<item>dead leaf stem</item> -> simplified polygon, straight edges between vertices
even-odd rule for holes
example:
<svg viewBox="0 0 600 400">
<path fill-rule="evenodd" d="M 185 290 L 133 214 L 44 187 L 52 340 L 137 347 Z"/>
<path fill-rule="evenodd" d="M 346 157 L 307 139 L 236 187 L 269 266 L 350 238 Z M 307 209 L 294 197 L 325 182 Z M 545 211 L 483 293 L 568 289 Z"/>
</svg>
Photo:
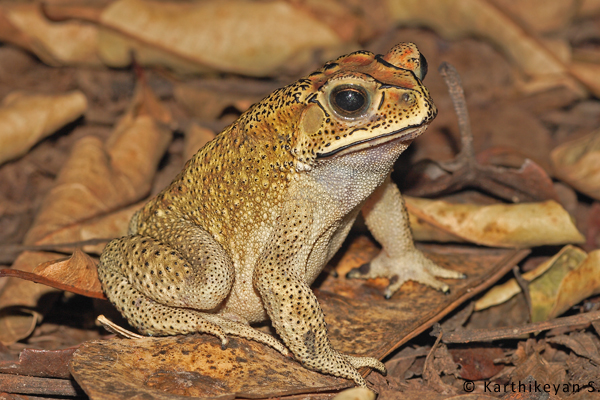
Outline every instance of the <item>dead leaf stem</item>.
<svg viewBox="0 0 600 400">
<path fill-rule="evenodd" d="M 488 329 L 466 330 L 457 332 L 445 333 L 442 341 L 445 343 L 459 343 L 484 342 L 496 340 L 517 338 L 525 334 L 533 333 L 550 330 L 556 328 L 588 324 L 594 321 L 600 320 L 600 311 L 593 311 L 572 316 L 554 319 L 554 320 L 527 324 L 519 327 L 512 327 L 496 329 L 492 330 Z"/>
</svg>

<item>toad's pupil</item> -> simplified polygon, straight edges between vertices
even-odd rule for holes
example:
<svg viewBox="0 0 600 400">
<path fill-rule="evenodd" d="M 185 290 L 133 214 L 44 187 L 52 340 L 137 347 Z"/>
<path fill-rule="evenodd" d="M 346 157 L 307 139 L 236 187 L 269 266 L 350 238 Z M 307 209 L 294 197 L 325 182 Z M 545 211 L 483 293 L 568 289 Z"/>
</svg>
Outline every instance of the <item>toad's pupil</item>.
<svg viewBox="0 0 600 400">
<path fill-rule="evenodd" d="M 338 107 L 343 110 L 347 112 L 355 112 L 362 108 L 365 103 L 365 99 L 363 94 L 359 91 L 354 89 L 345 89 L 347 90 L 342 90 L 335 94 L 335 102 Z"/>
</svg>

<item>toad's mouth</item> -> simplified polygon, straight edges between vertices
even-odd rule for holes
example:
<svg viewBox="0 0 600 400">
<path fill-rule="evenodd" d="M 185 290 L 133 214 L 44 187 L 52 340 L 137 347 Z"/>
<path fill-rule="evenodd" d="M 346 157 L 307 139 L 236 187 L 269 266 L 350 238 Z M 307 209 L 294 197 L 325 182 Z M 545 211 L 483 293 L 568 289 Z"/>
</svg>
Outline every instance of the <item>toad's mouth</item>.
<svg viewBox="0 0 600 400">
<path fill-rule="evenodd" d="M 318 152 L 316 156 L 319 159 L 327 158 L 335 155 L 339 155 L 351 153 L 370 148 L 373 148 L 392 141 L 396 141 L 407 146 L 416 138 L 422 134 L 427 128 L 428 124 L 421 124 L 423 125 L 410 126 L 391 132 L 385 133 L 375 137 L 359 141 L 345 145 L 328 152 Z"/>
</svg>

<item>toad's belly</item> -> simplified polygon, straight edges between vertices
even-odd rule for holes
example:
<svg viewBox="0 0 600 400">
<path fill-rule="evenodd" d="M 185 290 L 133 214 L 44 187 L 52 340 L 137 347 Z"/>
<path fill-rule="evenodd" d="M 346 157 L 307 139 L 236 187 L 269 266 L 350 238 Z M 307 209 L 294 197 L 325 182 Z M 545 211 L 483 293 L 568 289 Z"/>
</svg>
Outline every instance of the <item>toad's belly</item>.
<svg viewBox="0 0 600 400">
<path fill-rule="evenodd" d="M 220 309 L 218 313 L 229 318 L 240 317 L 242 321 L 252 323 L 261 322 L 269 319 L 263 304 L 263 303 L 257 290 L 253 287 L 252 278 L 253 271 L 250 267 L 241 271 L 238 270 L 234 284 L 228 297 L 225 301 L 224 306 Z"/>
</svg>

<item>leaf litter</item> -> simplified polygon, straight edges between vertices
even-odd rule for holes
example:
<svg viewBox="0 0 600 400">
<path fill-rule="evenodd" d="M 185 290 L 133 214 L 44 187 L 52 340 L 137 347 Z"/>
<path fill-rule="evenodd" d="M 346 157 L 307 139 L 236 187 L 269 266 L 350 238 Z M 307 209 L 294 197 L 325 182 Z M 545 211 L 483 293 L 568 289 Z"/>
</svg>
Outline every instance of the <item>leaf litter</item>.
<svg viewBox="0 0 600 400">
<path fill-rule="evenodd" d="M 586 259 L 593 260 L 599 241 L 593 139 L 580 139 L 598 128 L 600 105 L 590 94 L 598 94 L 598 33 L 593 27 L 600 10 L 593 2 L 541 2 L 465 1 L 455 8 L 411 1 L 269 3 L 255 6 L 244 2 L 204 25 L 171 24 L 188 9 L 189 19 L 203 18 L 198 9 L 223 7 L 216 2 L 173 4 L 126 0 L 100 3 L 1 4 L 0 41 L 11 44 L 0 47 L 0 94 L 3 98 L 15 90 L 56 95 L 79 89 L 87 98 L 85 117 L 40 140 L 29 152 L 0 166 L 0 263 L 13 264 L 10 275 L 21 273 L 68 291 L 101 293 L 93 285 L 93 261 L 54 262 L 81 247 L 94 256 L 101 251 L 103 240 L 124 234 L 129 217 L 155 187 L 153 180 L 166 182 L 191 154 L 255 100 L 335 56 L 360 46 L 382 53 L 398 41 L 415 41 L 432 66 L 448 60 L 460 71 L 473 124 L 470 157 L 510 186 L 523 177 L 538 179 L 520 185 L 518 197 L 480 187 L 489 197 L 451 187 L 442 198 L 415 202 L 440 202 L 439 214 L 412 214 L 415 233 L 424 225 L 426 240 L 461 243 L 427 247 L 441 263 L 465 271 L 470 278 L 453 286 L 449 298 L 409 283 L 389 302 L 380 297 L 386 280 L 359 282 L 344 279 L 345 271 L 369 261 L 379 249 L 368 237 L 356 236 L 318 282 L 317 293 L 324 307 L 334 345 L 350 353 L 384 356 L 390 375 L 368 374 L 371 386 L 382 398 L 515 398 L 522 393 L 484 391 L 485 383 L 502 386 L 512 382 L 545 382 L 569 389 L 549 394 L 551 398 L 586 398 L 591 387 L 598 389 L 599 309 L 594 263 L 585 261 L 549 275 L 541 291 L 555 295 L 541 302 L 548 311 L 531 320 L 537 294 L 529 270 L 533 259 L 557 264 L 561 244 L 585 242 Z M 0 348 L 0 390 L 44 397 L 84 395 L 61 365 L 72 350 L 55 350 L 78 345 L 70 370 L 91 398 L 119 398 L 117 387 L 133 389 L 152 397 L 177 397 L 186 393 L 225 398 L 239 396 L 332 399 L 348 382 L 306 371 L 291 359 L 280 360 L 282 368 L 270 376 L 273 384 L 242 378 L 249 359 L 231 359 L 232 352 L 251 349 L 250 356 L 268 357 L 254 366 L 274 365 L 279 354 L 253 342 L 233 338 L 236 348 L 210 351 L 214 338 L 203 335 L 158 339 L 106 340 L 106 332 L 94 326 L 93 319 L 102 313 L 118 324 L 123 323 L 107 303 L 67 294 L 26 280 L 0 277 L 0 308 L 19 311 L 0 333 L 13 332 Z M 119 126 L 150 115 L 164 138 L 157 147 L 136 139 L 120 142 L 142 155 L 145 167 L 123 184 L 92 185 L 87 206 L 77 194 L 58 201 L 56 189 L 68 174 L 77 185 L 99 180 L 79 173 L 89 167 L 71 160 L 85 157 L 77 143 L 97 142 L 97 157 L 117 156 Z M 405 164 L 426 159 L 435 160 L 439 173 L 461 149 L 461 135 L 442 78 L 432 71 L 425 80 L 440 110 L 438 118 L 398 164 L 396 176 L 410 193 Z M 513 231 L 493 240 L 478 222 L 472 224 L 473 235 L 443 223 L 442 215 L 466 202 L 502 209 L 488 218 L 499 224 L 512 207 L 540 213 L 546 203 L 527 203 L 551 198 L 554 211 L 546 221 L 563 221 L 534 231 L 530 241 L 519 241 Z M 154 361 L 130 364 L 150 372 L 147 378 L 115 376 L 113 389 L 97 383 L 101 377 L 93 368 L 106 368 L 104 348 L 130 351 Z M 162 368 L 160 350 L 185 351 L 187 346 L 205 346 L 212 357 L 223 356 L 219 371 L 240 371 L 236 380 L 207 371 L 206 357 Z M 510 300 L 476 312 L 468 300 L 511 271 L 519 263 Z M 237 40 L 260 7 L 295 11 L 294 23 L 278 23 L 279 35 L 253 27 L 255 36 Z M 35 348 L 48 360 L 64 360 L 56 370 L 38 372 L 15 366 Z M 200 37 L 198 29 L 205 29 L 207 40 L 220 33 L 231 45 L 214 42 L 202 53 L 186 47 L 185 36 Z M 275 58 L 267 56 L 277 49 L 264 47 L 265 32 L 289 46 Z M 286 37 L 298 23 L 316 27 L 311 37 Z M 529 257 L 514 250 L 474 247 L 463 243 L 520 248 L 536 246 Z M 167 7 L 173 12 L 156 14 L 154 30 L 137 18 Z M 260 80 L 224 75 L 190 75 L 207 70 L 264 77 Z M 419 180 L 423 194 L 443 193 L 433 181 Z M 101 64 L 125 66 L 132 63 L 145 69 L 143 73 L 105 68 Z M 127 163 L 111 165 L 113 177 L 129 173 Z M 439 321 L 442 325 L 437 342 L 428 335 L 428 327 Z M 137 101 L 126 80 L 139 79 Z M 434 31 L 391 27 L 398 25 L 426 25 Z M 465 393 L 464 382 L 475 380 L 475 394 Z M 46 389 L 49 382 L 36 380 L 53 378 L 60 388 Z M 514 220 L 526 220 L 531 213 L 517 211 Z M 314 376 L 298 385 L 301 372 Z M 78 173 L 62 171 L 70 162 Z M 160 33 L 170 25 L 173 36 Z M 586 387 L 577 394 L 572 385 Z M 32 60 L 23 50 L 39 57 Z M 506 204 L 517 199 L 526 203 Z"/>
</svg>

